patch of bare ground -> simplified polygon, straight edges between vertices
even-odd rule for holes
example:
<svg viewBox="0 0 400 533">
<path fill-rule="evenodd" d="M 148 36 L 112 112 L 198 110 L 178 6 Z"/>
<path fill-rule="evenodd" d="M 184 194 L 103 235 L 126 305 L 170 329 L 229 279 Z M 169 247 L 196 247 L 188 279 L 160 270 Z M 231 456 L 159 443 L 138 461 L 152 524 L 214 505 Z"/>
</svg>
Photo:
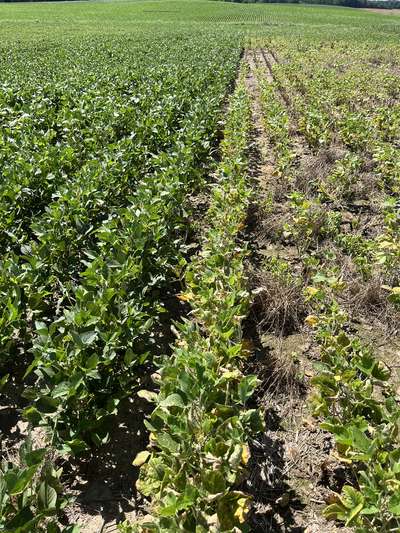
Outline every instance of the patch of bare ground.
<svg viewBox="0 0 400 533">
<path fill-rule="evenodd" d="M 370 8 L 363 8 L 362 10 L 381 14 L 386 15 L 399 15 L 400 13 L 400 9 L 388 9 Z"/>
<path fill-rule="evenodd" d="M 344 289 L 335 296 L 349 315 L 351 333 L 357 334 L 392 371 L 392 383 L 400 392 L 400 312 L 388 300 L 385 285 L 385 274 L 368 253 L 368 245 L 385 232 L 382 207 L 385 197 L 369 154 L 358 154 L 362 161 L 357 170 L 342 184 L 335 173 L 351 153 L 335 138 L 330 146 L 311 151 L 296 126 L 296 118 L 286 93 L 278 88 L 277 95 L 285 105 L 289 116 L 292 144 L 296 155 L 289 181 L 275 174 L 274 150 L 264 129 L 260 96 L 256 73 L 261 67 L 267 80 L 273 82 L 273 66 L 278 60 L 273 51 L 247 50 L 245 57 L 248 67 L 247 86 L 252 99 L 253 130 L 251 139 L 250 160 L 255 198 L 248 215 L 248 239 L 252 248 L 247 270 L 254 297 L 251 315 L 246 323 L 245 334 L 254 343 L 254 355 L 248 370 L 257 374 L 261 382 L 255 402 L 265 412 L 266 432 L 252 443 L 252 455 L 249 478 L 244 488 L 253 496 L 254 503 L 250 520 L 251 531 L 326 533 L 352 530 L 324 520 L 322 510 L 332 499 L 333 492 L 339 492 L 344 484 L 353 482 L 352 473 L 335 459 L 333 438 L 319 428 L 318 421 L 311 416 L 310 402 L 312 394 L 311 380 L 315 372 L 313 364 L 319 360 L 319 349 L 303 321 L 310 311 L 304 299 L 304 289 L 311 281 L 305 258 L 316 258 L 324 268 L 333 270 L 344 283 Z M 285 224 L 293 224 L 293 216 L 288 195 L 294 191 L 303 195 L 322 218 L 315 218 L 312 237 L 307 243 L 298 242 L 285 232 Z M 337 229 L 325 231 L 324 224 L 328 216 L 337 216 Z"/>
<path fill-rule="evenodd" d="M 248 72 L 246 78 L 246 85 L 252 100 L 252 136 L 250 141 L 249 164 L 249 168 L 250 176 L 257 185 L 258 194 L 266 197 L 269 193 L 273 178 L 273 158 L 269 143 L 264 131 L 262 120 L 262 109 L 260 100 L 258 96 L 258 86 L 255 71 L 258 65 L 259 55 L 252 50 L 246 50 L 244 57 L 244 61 L 248 66 Z"/>
<path fill-rule="evenodd" d="M 273 532 L 347 532 L 351 530 L 327 521 L 322 515 L 322 511 L 334 491 L 339 491 L 344 484 L 349 481 L 349 473 L 332 457 L 333 443 L 331 436 L 320 429 L 318 423 L 311 415 L 309 406 L 310 380 L 314 374 L 313 361 L 318 360 L 318 352 L 307 332 L 301 331 L 287 336 L 259 335 L 250 371 L 255 372 L 261 381 L 255 401 L 265 414 L 266 431 L 251 443 L 251 453 L 250 474 L 244 489 L 254 497 L 250 524 L 252 533 Z M 258 326 L 253 323 L 248 325 L 249 330 Z M 253 340 L 257 336 L 252 329 Z"/>
<path fill-rule="evenodd" d="M 265 413 L 266 431 L 251 443 L 252 454 L 249 477 L 243 488 L 254 497 L 250 525 L 252 533 L 271 532 L 290 532 L 325 533 L 350 531 L 325 520 L 321 512 L 333 490 L 340 490 L 348 475 L 330 455 L 334 445 L 330 436 L 321 430 L 311 415 L 309 407 L 310 380 L 313 375 L 313 360 L 319 359 L 317 350 L 309 333 L 303 326 L 306 309 L 301 287 L 292 279 L 275 277 L 263 267 L 264 261 L 273 258 L 283 258 L 295 268 L 300 269 L 297 248 L 279 239 L 280 227 L 289 216 L 289 209 L 285 202 L 285 194 L 279 195 L 279 179 L 274 173 L 273 152 L 263 126 L 261 104 L 255 69 L 263 65 L 267 76 L 272 81 L 271 63 L 276 60 L 270 52 L 259 50 L 247 50 L 244 57 L 248 66 L 247 87 L 252 99 L 252 113 L 253 127 L 250 145 L 250 174 L 254 184 L 255 200 L 250 209 L 248 219 L 248 237 L 252 252 L 247 265 L 251 288 L 254 293 L 254 306 L 245 327 L 245 336 L 253 340 L 254 354 L 247 371 L 256 373 L 261 381 L 254 403 Z M 298 167 L 305 167 L 311 157 L 300 137 L 297 144 Z M 311 163 L 320 167 L 320 173 L 326 172 L 322 159 Z M 265 210 L 265 200 L 272 196 L 274 203 Z M 335 160 L 337 156 L 330 154 L 330 159 Z"/>
<path fill-rule="evenodd" d="M 148 435 L 143 423 L 146 416 L 151 409 L 148 403 L 138 398 L 131 398 L 124 401 L 117 418 L 110 422 L 110 442 L 96 450 L 91 450 L 89 454 L 78 459 L 69 459 L 64 465 L 64 484 L 68 493 L 75 497 L 75 501 L 66 511 L 66 515 L 70 523 L 80 523 L 83 533 L 95 533 L 117 531 L 117 523 L 126 519 L 133 521 L 144 513 L 146 503 L 136 490 L 135 485 L 139 469 L 131 465 L 136 454 L 145 449 L 148 439 Z"/>
<path fill-rule="evenodd" d="M 399 321 L 393 322 L 394 327 L 390 330 L 381 323 L 376 324 L 372 324 L 365 320 L 361 320 L 356 326 L 357 332 L 363 339 L 366 344 L 371 346 L 378 358 L 384 362 L 391 370 L 391 379 L 392 383 L 396 389 L 398 395 L 400 395 L 400 338 Z"/>
</svg>

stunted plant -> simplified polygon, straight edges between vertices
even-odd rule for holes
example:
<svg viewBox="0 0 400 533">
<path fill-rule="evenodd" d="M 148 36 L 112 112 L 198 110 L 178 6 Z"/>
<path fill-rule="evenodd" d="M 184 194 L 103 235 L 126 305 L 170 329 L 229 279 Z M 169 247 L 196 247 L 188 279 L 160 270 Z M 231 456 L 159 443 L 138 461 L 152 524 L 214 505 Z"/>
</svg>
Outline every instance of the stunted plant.
<svg viewBox="0 0 400 533">
<path fill-rule="evenodd" d="M 315 245 L 322 239 L 327 236 L 334 235 L 338 230 L 341 218 L 340 213 L 335 213 L 324 208 L 319 199 L 308 199 L 302 193 L 296 192 L 292 192 L 289 197 L 291 201 L 290 205 L 292 213 L 292 221 L 284 225 L 283 237 L 293 239 L 300 254 L 304 253 L 310 246 Z"/>
</svg>

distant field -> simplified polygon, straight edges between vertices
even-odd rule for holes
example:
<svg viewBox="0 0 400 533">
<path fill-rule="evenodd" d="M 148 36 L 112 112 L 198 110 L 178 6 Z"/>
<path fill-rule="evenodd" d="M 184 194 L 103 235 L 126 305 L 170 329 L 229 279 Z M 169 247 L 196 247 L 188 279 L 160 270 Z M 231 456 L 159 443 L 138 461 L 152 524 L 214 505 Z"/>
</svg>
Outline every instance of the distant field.
<svg viewBox="0 0 400 533">
<path fill-rule="evenodd" d="M 353 9 L 318 6 L 241 4 L 206 1 L 155 1 L 144 1 L 92 2 L 30 3 L 0 4 L 1 30 L 2 38 L 8 41 L 43 38 L 50 39 L 85 34 L 89 35 L 122 34 L 140 31 L 154 24 L 167 28 L 173 26 L 175 31 L 182 25 L 192 24 L 196 27 L 205 24 L 239 25 L 244 30 L 269 35 L 289 34 L 316 37 L 331 37 L 342 38 L 349 37 L 359 40 L 371 41 L 381 38 L 385 41 L 398 39 L 399 23 L 385 13 L 380 19 L 370 12 Z"/>
<path fill-rule="evenodd" d="M 387 532 L 400 530 L 399 467 L 400 243 L 400 17 L 363 10 L 301 5 L 239 4 L 199 0 L 139 1 L 0 3 L 0 424 L 1 435 L 0 532 L 95 533 L 118 527 L 124 533 L 159 531 L 216 532 L 309 530 L 323 533 L 357 531 Z"/>
</svg>

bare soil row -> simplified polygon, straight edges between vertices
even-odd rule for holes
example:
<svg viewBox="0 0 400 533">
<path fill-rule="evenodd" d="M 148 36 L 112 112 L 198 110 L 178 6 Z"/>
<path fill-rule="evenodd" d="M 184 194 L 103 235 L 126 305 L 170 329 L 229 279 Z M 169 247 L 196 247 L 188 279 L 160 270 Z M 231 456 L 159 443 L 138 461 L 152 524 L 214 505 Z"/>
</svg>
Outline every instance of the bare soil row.
<svg viewBox="0 0 400 533">
<path fill-rule="evenodd" d="M 296 126 L 289 96 L 282 90 L 279 96 L 289 115 L 293 147 L 296 155 L 294 177 L 290 184 L 275 173 L 274 153 L 265 126 L 258 79 L 261 68 L 268 83 L 273 81 L 273 65 L 279 60 L 274 52 L 266 49 L 249 49 L 244 58 L 248 66 L 247 86 L 252 99 L 251 177 L 254 188 L 254 202 L 248 220 L 248 235 L 252 251 L 248 264 L 248 273 L 254 297 L 252 313 L 248 320 L 246 333 L 251 340 L 255 354 L 248 370 L 257 374 L 262 383 L 255 401 L 265 414 L 267 431 L 252 443 L 252 469 L 246 488 L 254 498 L 251 526 L 253 533 L 298 531 L 327 533 L 352 530 L 327 521 L 321 511 L 351 478 L 351 471 L 335 458 L 333 438 L 319 427 L 319 421 L 313 417 L 310 402 L 312 392 L 311 379 L 315 374 L 314 365 L 319 359 L 319 351 L 311 330 L 304 321 L 310 311 L 303 297 L 303 290 L 309 283 L 308 274 L 292 241 L 285 236 L 284 225 L 291 221 L 290 194 L 298 190 L 309 198 L 313 198 L 312 181 L 325 179 L 343 154 L 343 149 L 339 144 L 311 152 Z M 347 283 L 341 302 L 350 314 L 354 330 L 367 344 L 371 343 L 387 365 L 394 366 L 400 345 L 400 338 L 394 328 L 396 318 L 386 304 L 384 295 L 377 280 L 363 282 L 349 258 L 329 237 L 316 244 L 317 248 L 335 252 L 337 265 Z M 372 200 L 377 192 L 366 163 L 353 205 L 341 204 L 342 232 L 370 234 L 382 225 Z M 277 258 L 289 265 L 292 278 L 283 283 L 267 267 L 271 258 Z"/>
</svg>

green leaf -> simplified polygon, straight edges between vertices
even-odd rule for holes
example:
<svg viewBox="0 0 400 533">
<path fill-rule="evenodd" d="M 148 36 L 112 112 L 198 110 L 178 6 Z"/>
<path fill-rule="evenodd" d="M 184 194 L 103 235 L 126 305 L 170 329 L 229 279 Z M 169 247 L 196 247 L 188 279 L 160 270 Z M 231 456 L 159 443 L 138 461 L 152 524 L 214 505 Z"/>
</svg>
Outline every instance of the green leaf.
<svg viewBox="0 0 400 533">
<path fill-rule="evenodd" d="M 349 346 L 351 341 L 350 340 L 348 336 L 343 332 L 341 332 L 336 338 L 337 343 L 341 346 L 345 348 L 345 347 Z"/>
<path fill-rule="evenodd" d="M 95 354 L 94 354 L 88 358 L 85 363 L 85 368 L 89 370 L 95 369 L 97 367 L 99 360 L 98 356 Z"/>
<path fill-rule="evenodd" d="M 391 374 L 391 370 L 387 367 L 383 361 L 377 361 L 372 371 L 372 377 L 378 380 L 382 381 L 386 381 L 390 378 Z"/>
<path fill-rule="evenodd" d="M 42 462 L 46 454 L 47 450 L 44 448 L 40 449 L 38 449 L 27 452 L 24 456 L 24 460 L 25 464 L 29 467 L 30 466 L 40 465 Z"/>
<path fill-rule="evenodd" d="M 345 524 L 346 527 L 350 525 L 351 525 L 355 518 L 359 515 L 363 508 L 363 503 L 359 503 L 354 509 L 352 509 Z"/>
<path fill-rule="evenodd" d="M 53 398 L 50 396 L 41 396 L 36 402 L 36 406 L 40 413 L 51 414 L 56 412 L 58 408 L 59 404 L 58 400 Z"/>
<path fill-rule="evenodd" d="M 89 331 L 81 333 L 80 334 L 80 338 L 82 343 L 86 346 L 90 346 L 94 342 L 97 337 L 97 332 L 95 331 Z"/>
<path fill-rule="evenodd" d="M 372 515 L 377 514 L 380 512 L 378 507 L 374 505 L 369 505 L 369 506 L 362 509 L 361 514 L 364 515 Z"/>
<path fill-rule="evenodd" d="M 133 352 L 131 348 L 128 348 L 125 353 L 124 359 L 124 363 L 128 366 L 130 366 L 135 359 L 136 357 L 135 353 Z"/>
<path fill-rule="evenodd" d="M 239 397 L 243 405 L 251 397 L 257 386 L 259 382 L 257 377 L 254 375 L 248 375 L 243 378 L 239 384 L 238 389 Z"/>
<path fill-rule="evenodd" d="M 349 485 L 345 485 L 342 490 L 341 500 L 344 506 L 351 511 L 360 505 L 364 503 L 364 497 L 360 492 Z"/>
<path fill-rule="evenodd" d="M 160 516 L 165 517 L 173 516 L 177 513 L 179 509 L 178 504 L 178 499 L 176 495 L 174 494 L 168 494 L 161 500 L 160 504 L 160 508 L 158 512 L 159 512 Z"/>
<path fill-rule="evenodd" d="M 344 506 L 340 503 L 338 502 L 327 506 L 323 511 L 323 515 L 329 520 L 338 520 L 345 521 L 346 519 L 346 510 Z"/>
<path fill-rule="evenodd" d="M 400 516 L 400 492 L 396 492 L 398 493 L 393 494 L 390 499 L 389 501 L 388 508 L 389 512 L 396 516 Z"/>
<path fill-rule="evenodd" d="M 13 469 L 8 471 L 4 474 L 4 478 L 6 482 L 8 491 L 9 491 L 10 495 L 14 495 L 21 494 L 26 488 L 29 484 L 33 478 L 38 469 L 39 465 L 33 465 L 33 466 L 19 470 L 17 469 Z"/>
<path fill-rule="evenodd" d="M 179 443 L 178 443 L 167 433 L 162 433 L 158 435 L 157 442 L 160 447 L 163 448 L 172 453 L 176 453 L 179 449 Z"/>
<path fill-rule="evenodd" d="M 14 531 L 26 533 L 35 531 L 34 525 L 39 522 L 42 516 L 40 512 L 34 515 L 29 507 L 25 506 L 8 522 L 7 522 L 5 531 L 14 532 Z"/>
<path fill-rule="evenodd" d="M 363 453 L 368 453 L 372 447 L 373 441 L 366 436 L 364 432 L 362 432 L 358 427 L 354 426 L 349 428 L 349 431 L 351 435 L 351 445 L 358 450 L 365 452 Z"/>
<path fill-rule="evenodd" d="M 69 441 L 64 442 L 61 451 L 63 454 L 67 454 L 72 453 L 73 455 L 77 455 L 83 451 L 87 450 L 88 449 L 88 445 L 82 440 L 78 439 L 74 439 Z"/>
<path fill-rule="evenodd" d="M 47 337 L 48 333 L 48 329 L 46 323 L 40 321 L 36 321 L 35 323 L 36 333 L 41 336 Z"/>
<path fill-rule="evenodd" d="M 197 490 L 193 487 L 189 485 L 186 485 L 184 493 L 179 495 L 173 494 L 168 494 L 162 499 L 161 504 L 160 515 L 166 517 L 170 516 L 174 516 L 178 512 L 187 509 L 194 504 L 197 494 Z"/>
<path fill-rule="evenodd" d="M 0 391 L 2 390 L 5 385 L 8 381 L 9 377 L 9 374 L 6 374 L 0 378 Z"/>
<path fill-rule="evenodd" d="M 224 477 L 222 473 L 216 470 L 210 470 L 212 471 L 205 472 L 202 477 L 204 486 L 207 492 L 211 494 L 215 494 L 220 493 L 225 491 L 226 487 L 226 482 Z"/>
<path fill-rule="evenodd" d="M 78 347 L 82 349 L 87 347 L 94 343 L 97 337 L 97 332 L 95 331 L 91 331 L 83 332 L 79 333 L 75 331 L 70 331 L 70 333 L 74 341 Z"/>
<path fill-rule="evenodd" d="M 38 426 L 41 420 L 42 420 L 42 416 L 40 412 L 34 406 L 30 406 L 23 410 L 23 418 L 30 422 L 33 426 Z"/>
<path fill-rule="evenodd" d="M 5 480 L 3 476 L 0 476 L 0 517 L 3 515 L 2 511 L 5 505 L 7 504 L 9 497 L 7 493 L 7 485 Z"/>
<path fill-rule="evenodd" d="M 160 402 L 159 405 L 162 407 L 178 407 L 182 408 L 186 407 L 180 395 L 176 393 L 170 395 Z"/>
<path fill-rule="evenodd" d="M 70 384 L 67 382 L 63 381 L 56 385 L 52 391 L 52 397 L 56 399 L 59 398 L 64 398 L 68 396 L 70 392 Z"/>
<path fill-rule="evenodd" d="M 56 490 L 47 483 L 43 481 L 40 485 L 38 493 L 38 505 L 39 509 L 44 510 L 48 510 L 56 508 L 57 498 L 57 494 Z"/>
</svg>

